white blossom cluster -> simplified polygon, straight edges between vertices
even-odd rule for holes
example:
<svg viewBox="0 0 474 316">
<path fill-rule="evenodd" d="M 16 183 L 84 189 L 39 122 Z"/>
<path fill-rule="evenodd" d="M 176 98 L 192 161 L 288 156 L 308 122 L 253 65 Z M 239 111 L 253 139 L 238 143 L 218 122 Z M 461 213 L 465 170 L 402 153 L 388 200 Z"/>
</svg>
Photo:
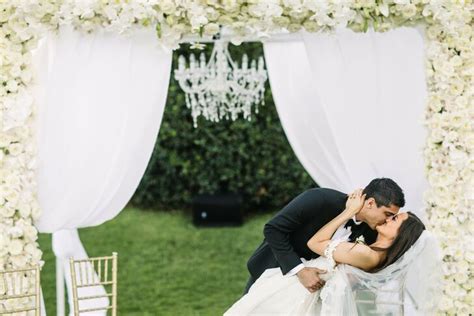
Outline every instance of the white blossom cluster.
<svg viewBox="0 0 474 316">
<path fill-rule="evenodd" d="M 428 38 L 426 52 L 427 80 L 429 96 L 426 112 L 426 123 L 428 134 L 424 153 L 426 172 L 430 187 L 425 197 L 429 219 L 428 226 L 438 237 L 443 248 L 444 260 L 445 285 L 443 298 L 439 306 L 444 313 L 452 315 L 467 315 L 473 312 L 474 304 L 474 242 L 474 103 L 474 44 L 473 5 L 454 4 L 446 1 L 432 1 L 425 8 L 425 13 L 432 15 L 434 21 L 427 26 L 426 33 Z"/>
</svg>

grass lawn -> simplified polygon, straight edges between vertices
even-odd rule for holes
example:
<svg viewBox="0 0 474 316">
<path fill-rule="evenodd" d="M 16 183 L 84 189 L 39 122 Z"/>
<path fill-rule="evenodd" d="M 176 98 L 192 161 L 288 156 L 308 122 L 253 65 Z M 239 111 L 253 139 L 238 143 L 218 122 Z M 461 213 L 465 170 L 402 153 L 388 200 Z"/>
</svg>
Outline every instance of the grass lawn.
<svg viewBox="0 0 474 316">
<path fill-rule="evenodd" d="M 269 214 L 256 216 L 247 220 L 244 226 L 233 228 L 197 228 L 192 225 L 190 217 L 182 212 L 147 212 L 131 208 L 127 208 L 115 219 L 100 226 L 80 230 L 80 237 L 90 257 L 108 255 L 115 251 L 119 253 L 119 275 L 118 296 L 119 314 L 124 315 L 220 315 L 241 295 L 246 283 L 248 275 L 246 264 L 248 258 L 261 241 L 263 225 L 272 216 Z M 48 314 L 55 315 L 55 259 L 51 249 L 51 235 L 41 233 L 39 240 L 41 248 L 44 252 L 45 265 L 42 271 L 42 286 Z"/>
</svg>

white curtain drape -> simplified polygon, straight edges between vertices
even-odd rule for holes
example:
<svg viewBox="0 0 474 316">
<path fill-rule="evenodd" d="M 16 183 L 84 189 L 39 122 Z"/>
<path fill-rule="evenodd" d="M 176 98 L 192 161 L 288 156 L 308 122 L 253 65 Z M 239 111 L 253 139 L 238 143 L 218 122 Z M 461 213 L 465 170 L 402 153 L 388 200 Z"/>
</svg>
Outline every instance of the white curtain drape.
<svg viewBox="0 0 474 316">
<path fill-rule="evenodd" d="M 265 54 L 273 96 L 285 133 L 296 155 L 306 170 L 319 185 L 338 189 L 346 192 L 358 187 L 364 187 L 375 177 L 391 177 L 405 190 L 407 202 L 406 207 L 420 214 L 422 207 L 422 195 L 426 187 L 422 155 L 425 133 L 422 123 L 427 92 L 424 71 L 424 55 L 423 38 L 418 29 L 400 28 L 384 33 L 355 33 L 347 29 L 338 30 L 333 34 L 315 34 L 303 33 L 300 40 L 281 42 L 268 41 L 264 45 Z"/>
<path fill-rule="evenodd" d="M 426 133 L 422 124 L 427 93 L 425 76 L 423 35 L 418 28 L 400 28 L 384 33 L 355 33 L 347 29 L 338 30 L 333 34 L 313 34 L 303 33 L 299 40 L 280 42 L 271 40 L 263 44 L 273 97 L 284 130 L 290 144 L 299 160 L 310 175 L 320 186 L 338 189 L 346 192 L 367 185 L 371 179 L 378 177 L 388 177 L 393 179 L 404 189 L 407 209 L 424 216 L 422 196 L 427 187 L 424 171 L 422 152 Z M 408 278 L 408 289 L 416 286 L 416 277 Z M 406 313 L 413 313 L 413 307 L 407 297 Z"/>
<path fill-rule="evenodd" d="M 171 65 L 171 52 L 162 50 L 158 44 L 158 39 L 154 30 L 136 29 L 126 36 L 102 31 L 86 34 L 63 27 L 57 36 L 51 35 L 37 51 L 36 62 L 38 81 L 36 96 L 38 103 L 38 192 L 42 214 L 36 225 L 39 231 L 53 233 L 53 250 L 63 266 L 67 283 L 70 289 L 68 257 L 83 258 L 88 256 L 80 241 L 77 228 L 95 226 L 113 218 L 120 212 L 129 200 L 140 182 L 152 153 L 161 122 L 167 95 Z M 92 300 L 89 306 L 99 303 Z"/>
</svg>

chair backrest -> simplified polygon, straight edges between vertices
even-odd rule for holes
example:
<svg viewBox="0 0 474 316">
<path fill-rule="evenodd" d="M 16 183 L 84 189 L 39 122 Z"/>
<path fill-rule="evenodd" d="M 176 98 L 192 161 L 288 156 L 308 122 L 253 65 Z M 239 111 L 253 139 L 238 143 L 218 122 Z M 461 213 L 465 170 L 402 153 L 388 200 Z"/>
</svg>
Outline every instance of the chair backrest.
<svg viewBox="0 0 474 316">
<path fill-rule="evenodd" d="M 322 307 L 329 311 L 336 310 L 331 306 L 340 306 L 338 309 L 349 315 L 355 314 L 364 315 L 394 315 L 413 314 L 432 315 L 436 314 L 442 292 L 442 255 L 436 237 L 430 232 L 425 230 L 414 244 L 395 262 L 376 272 L 368 272 L 347 264 L 339 264 L 334 275 L 327 283 L 332 286 L 337 288 L 337 291 L 327 291 Z M 413 284 L 407 284 L 406 280 L 415 281 L 418 286 L 414 289 Z"/>
<path fill-rule="evenodd" d="M 404 279 L 404 275 L 401 279 L 389 281 L 385 286 L 379 288 L 375 291 L 372 289 L 366 287 L 362 284 L 353 288 L 353 293 L 357 309 L 360 315 L 404 315 Z"/>
<path fill-rule="evenodd" d="M 0 272 L 0 315 L 16 313 L 29 313 L 39 316 L 40 314 L 40 268 L 38 264 L 36 266 L 29 268 L 4 270 Z"/>
<path fill-rule="evenodd" d="M 74 310 L 74 315 L 78 316 L 81 312 L 82 313 L 104 310 L 107 311 L 111 310 L 111 315 L 115 316 L 117 312 L 117 274 L 118 270 L 117 259 L 118 255 L 115 252 L 110 256 L 75 260 L 70 257 L 70 266 L 72 282 L 72 286 Z M 82 301 L 98 299 L 104 299 L 105 298 L 109 303 L 105 306 L 90 308 L 81 308 L 80 303 Z M 102 295 L 84 296 L 79 295 L 81 289 L 96 287 L 102 286 L 106 289 L 106 293 Z"/>
</svg>

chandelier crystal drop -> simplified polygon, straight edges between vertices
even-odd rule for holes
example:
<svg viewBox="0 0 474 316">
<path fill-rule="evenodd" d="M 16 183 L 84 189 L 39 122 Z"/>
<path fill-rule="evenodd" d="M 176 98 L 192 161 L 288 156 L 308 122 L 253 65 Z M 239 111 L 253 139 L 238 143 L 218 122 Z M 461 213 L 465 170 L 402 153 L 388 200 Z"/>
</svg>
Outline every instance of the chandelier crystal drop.
<svg viewBox="0 0 474 316">
<path fill-rule="evenodd" d="M 197 118 L 201 115 L 213 122 L 217 122 L 223 119 L 229 119 L 236 120 L 241 112 L 244 118 L 250 120 L 252 107 L 255 106 L 255 113 L 258 113 L 258 104 L 264 104 L 265 83 L 267 78 L 263 57 L 259 57 L 258 61 L 252 60 L 249 68 L 249 61 L 247 55 L 243 55 L 240 69 L 232 59 L 228 50 L 228 41 L 216 40 L 209 62 L 206 62 L 206 57 L 202 51 L 198 61 L 193 53 L 189 58 L 189 68 L 186 68 L 186 58 L 181 55 L 178 60 L 178 68 L 174 72 L 174 76 L 185 93 L 186 105 L 191 109 L 194 127 L 197 127 Z"/>
</svg>

